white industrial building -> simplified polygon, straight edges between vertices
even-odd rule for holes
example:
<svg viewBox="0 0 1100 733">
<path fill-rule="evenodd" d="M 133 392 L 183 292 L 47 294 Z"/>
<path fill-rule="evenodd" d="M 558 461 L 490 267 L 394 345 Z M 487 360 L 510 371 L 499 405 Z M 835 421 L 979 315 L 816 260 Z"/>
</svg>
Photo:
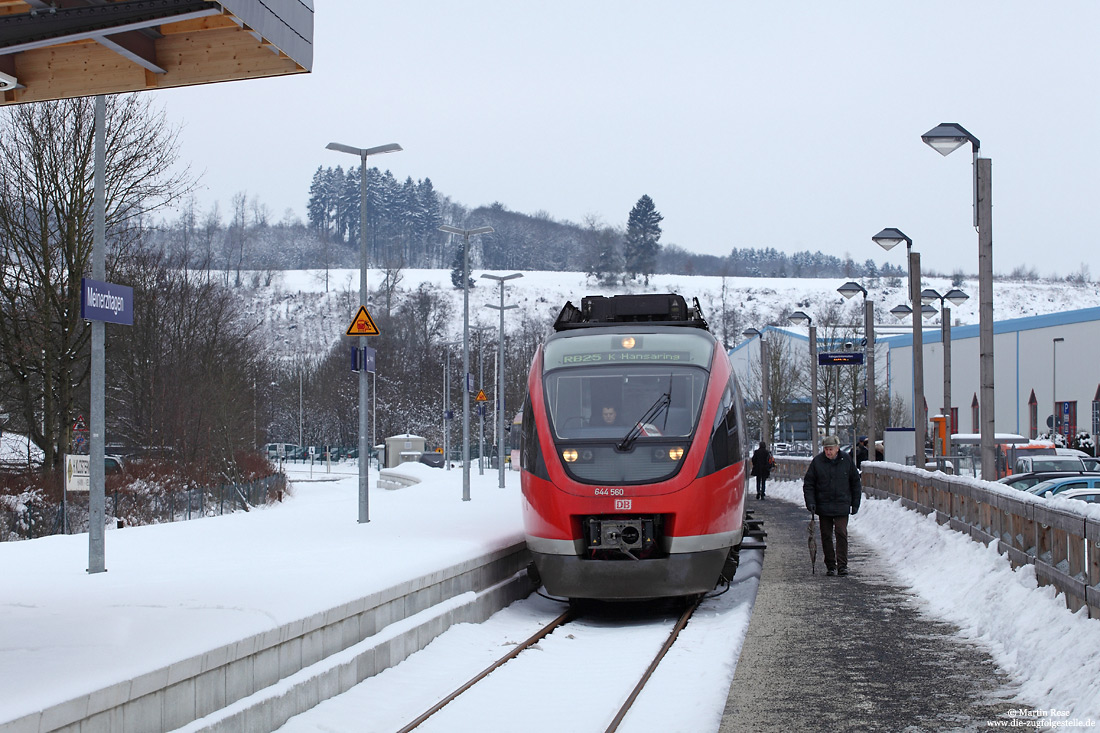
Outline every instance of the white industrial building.
<svg viewBox="0 0 1100 733">
<path fill-rule="evenodd" d="M 994 322 L 994 366 L 995 428 L 997 433 L 1014 433 L 1030 437 L 1048 431 L 1048 421 L 1057 413 L 1057 431 L 1069 437 L 1080 431 L 1100 435 L 1100 307 Z M 979 329 L 977 325 L 951 327 L 951 379 L 953 432 L 975 433 L 980 431 L 978 419 L 979 381 Z M 877 337 L 876 353 L 877 391 L 882 399 L 886 394 L 899 396 L 907 405 L 912 406 L 913 353 L 911 333 Z M 944 351 L 940 326 L 925 324 L 923 335 L 924 393 L 929 416 L 943 413 Z M 785 340 L 792 357 L 809 359 L 806 329 L 766 327 L 763 337 L 776 345 Z M 747 384 L 751 366 L 760 360 L 759 338 L 751 338 L 728 352 L 733 368 L 742 384 Z M 835 347 L 819 340 L 818 351 L 827 351 Z M 746 394 L 746 401 L 756 402 L 760 395 Z"/>
</svg>

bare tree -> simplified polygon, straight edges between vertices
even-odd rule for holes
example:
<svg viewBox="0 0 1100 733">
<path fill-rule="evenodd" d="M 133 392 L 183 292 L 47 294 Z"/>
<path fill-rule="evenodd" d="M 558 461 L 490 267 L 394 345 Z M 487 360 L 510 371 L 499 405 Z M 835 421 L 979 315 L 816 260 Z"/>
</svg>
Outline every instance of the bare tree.
<svg viewBox="0 0 1100 733">
<path fill-rule="evenodd" d="M 44 452 L 46 467 L 57 467 L 68 448 L 77 390 L 88 381 L 87 353 L 90 332 L 80 317 L 80 280 L 90 269 L 93 223 L 94 102 L 90 97 L 8 107 L 0 115 L 0 311 L 0 365 L 11 378 L 19 425 Z M 189 173 L 176 169 L 176 133 L 145 99 L 132 95 L 107 98 L 105 187 L 108 279 L 116 275 L 120 259 L 132 251 L 139 235 L 142 216 L 185 195 L 191 188 Z"/>
</svg>

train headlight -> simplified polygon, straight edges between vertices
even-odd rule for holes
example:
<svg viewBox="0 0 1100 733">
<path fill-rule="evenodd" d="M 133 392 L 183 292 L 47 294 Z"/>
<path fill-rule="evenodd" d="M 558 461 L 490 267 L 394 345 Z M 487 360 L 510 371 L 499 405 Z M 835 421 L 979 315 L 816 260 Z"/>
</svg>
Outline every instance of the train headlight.
<svg viewBox="0 0 1100 733">
<path fill-rule="evenodd" d="M 668 448 L 661 447 L 653 449 L 653 459 L 656 461 L 678 461 L 683 457 L 684 451 L 684 447 L 679 446 Z"/>
<path fill-rule="evenodd" d="M 562 451 L 562 457 L 566 462 L 571 463 L 577 461 L 578 457 L 578 452 L 574 449 L 566 449 Z"/>
<path fill-rule="evenodd" d="M 626 349 L 632 349 L 636 346 L 636 341 L 634 337 L 630 336 L 622 337 L 621 343 L 622 347 Z"/>
</svg>

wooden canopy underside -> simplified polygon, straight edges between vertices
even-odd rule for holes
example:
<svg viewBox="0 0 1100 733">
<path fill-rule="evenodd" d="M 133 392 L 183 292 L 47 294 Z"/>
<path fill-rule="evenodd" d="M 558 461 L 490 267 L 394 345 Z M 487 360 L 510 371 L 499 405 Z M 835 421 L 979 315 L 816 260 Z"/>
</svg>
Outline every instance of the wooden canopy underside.
<svg viewBox="0 0 1100 733">
<path fill-rule="evenodd" d="M 0 105 L 161 88 L 308 72 L 312 65 L 312 8 L 310 0 L 227 0 L 221 3 L 198 0 L 41 0 L 0 0 Z"/>
</svg>

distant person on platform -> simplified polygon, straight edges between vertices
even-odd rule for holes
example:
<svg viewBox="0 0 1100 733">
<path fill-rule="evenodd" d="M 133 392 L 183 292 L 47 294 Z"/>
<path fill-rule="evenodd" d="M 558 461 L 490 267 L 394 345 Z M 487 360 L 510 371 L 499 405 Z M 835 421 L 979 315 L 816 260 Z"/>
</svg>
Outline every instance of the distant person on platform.
<svg viewBox="0 0 1100 733">
<path fill-rule="evenodd" d="M 856 467 L 860 468 L 863 461 L 868 460 L 869 455 L 868 446 L 868 438 L 864 437 L 858 441 L 856 449 Z"/>
<path fill-rule="evenodd" d="M 858 512 L 861 498 L 861 485 L 858 471 L 850 457 L 839 451 L 839 441 L 836 435 L 828 435 L 822 440 L 823 452 L 813 458 L 804 478 L 804 498 L 807 509 L 820 518 L 821 543 L 828 576 L 839 575 L 848 576 L 848 517 Z"/>
<path fill-rule="evenodd" d="M 752 475 L 756 477 L 756 497 L 759 501 L 765 499 L 765 495 L 766 481 L 770 474 L 774 461 L 771 454 L 764 441 L 761 441 L 758 448 L 754 452 L 751 458 L 752 470 Z"/>
</svg>

